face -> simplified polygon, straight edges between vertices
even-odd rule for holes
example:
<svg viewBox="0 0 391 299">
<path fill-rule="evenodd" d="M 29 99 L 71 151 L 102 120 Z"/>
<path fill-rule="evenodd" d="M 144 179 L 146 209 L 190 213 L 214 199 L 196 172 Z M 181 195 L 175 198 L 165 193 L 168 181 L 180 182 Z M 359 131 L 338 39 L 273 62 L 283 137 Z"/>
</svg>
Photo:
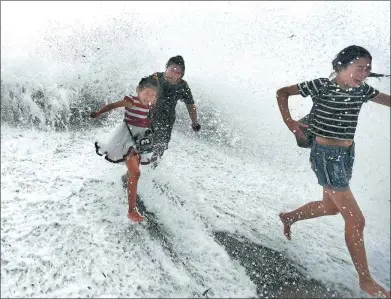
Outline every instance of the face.
<svg viewBox="0 0 391 299">
<path fill-rule="evenodd" d="M 363 57 L 362 58 L 356 59 L 346 68 L 342 70 L 338 73 L 339 80 L 345 84 L 350 87 L 357 87 L 363 84 L 364 81 L 368 76 L 371 71 L 371 61 L 369 58 Z"/>
<path fill-rule="evenodd" d="M 182 75 L 182 70 L 180 66 L 174 64 L 170 66 L 166 69 L 165 76 L 166 81 L 171 84 L 175 84 L 181 79 Z"/>
<path fill-rule="evenodd" d="M 138 95 L 139 99 L 143 105 L 147 105 L 150 106 L 155 104 L 156 103 L 157 95 L 157 90 L 154 88 L 146 87 L 142 89 L 137 88 Z"/>
</svg>

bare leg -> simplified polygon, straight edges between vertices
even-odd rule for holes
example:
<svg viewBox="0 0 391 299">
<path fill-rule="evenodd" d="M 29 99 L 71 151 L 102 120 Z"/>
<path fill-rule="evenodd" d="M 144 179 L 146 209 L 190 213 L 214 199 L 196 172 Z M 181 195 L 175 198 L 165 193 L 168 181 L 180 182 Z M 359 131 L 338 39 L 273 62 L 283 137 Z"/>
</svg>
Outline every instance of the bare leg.
<svg viewBox="0 0 391 299">
<path fill-rule="evenodd" d="M 129 176 L 127 184 L 128 196 L 128 218 L 133 221 L 138 222 L 142 221 L 145 218 L 139 214 L 136 208 L 136 204 L 137 186 L 140 175 L 139 164 L 139 155 L 132 155 L 127 158 L 127 164 Z"/>
<path fill-rule="evenodd" d="M 375 281 L 371 276 L 368 265 L 364 243 L 363 231 L 365 224 L 365 219 L 351 191 L 330 191 L 329 194 L 332 199 L 339 210 L 345 221 L 345 240 L 353 262 L 359 277 L 360 286 L 362 290 L 372 296 L 381 298 L 390 297 L 390 292 L 388 292 Z"/>
<path fill-rule="evenodd" d="M 279 216 L 284 226 L 284 234 L 289 241 L 291 239 L 291 235 L 290 228 L 292 224 L 300 220 L 304 220 L 324 216 L 331 215 L 335 215 L 339 213 L 337 206 L 335 205 L 328 192 L 330 192 L 325 188 L 323 188 L 323 201 L 315 201 L 308 203 L 297 209 L 290 212 L 284 213 L 280 213 Z"/>
</svg>

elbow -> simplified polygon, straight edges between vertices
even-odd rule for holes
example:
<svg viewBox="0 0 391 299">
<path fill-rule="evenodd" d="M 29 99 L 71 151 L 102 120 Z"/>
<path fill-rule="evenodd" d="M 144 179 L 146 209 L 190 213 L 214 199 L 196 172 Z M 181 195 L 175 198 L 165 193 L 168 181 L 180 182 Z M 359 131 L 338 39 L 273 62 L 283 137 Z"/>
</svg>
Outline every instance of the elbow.
<svg viewBox="0 0 391 299">
<path fill-rule="evenodd" d="M 289 96 L 288 92 L 287 92 L 285 87 L 278 89 L 276 93 L 277 102 L 278 101 L 283 99 L 287 99 L 288 95 Z"/>
</svg>

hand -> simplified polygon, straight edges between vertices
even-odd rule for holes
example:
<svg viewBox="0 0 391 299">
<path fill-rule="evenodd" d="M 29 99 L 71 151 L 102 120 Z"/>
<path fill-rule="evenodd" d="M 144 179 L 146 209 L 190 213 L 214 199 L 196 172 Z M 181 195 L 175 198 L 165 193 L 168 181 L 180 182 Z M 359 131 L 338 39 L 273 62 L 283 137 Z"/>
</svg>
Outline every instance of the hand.
<svg viewBox="0 0 391 299">
<path fill-rule="evenodd" d="M 98 111 L 94 111 L 90 113 L 90 117 L 92 118 L 96 118 L 99 117 L 100 113 Z"/>
<path fill-rule="evenodd" d="M 198 123 L 193 123 L 192 125 L 192 129 L 196 132 L 200 131 L 201 127 L 202 126 Z"/>
<path fill-rule="evenodd" d="M 306 138 L 306 137 L 302 131 L 301 128 L 308 128 L 308 125 L 302 123 L 297 121 L 291 120 L 290 121 L 287 125 L 291 132 L 296 136 L 301 139 L 305 140 Z"/>
</svg>

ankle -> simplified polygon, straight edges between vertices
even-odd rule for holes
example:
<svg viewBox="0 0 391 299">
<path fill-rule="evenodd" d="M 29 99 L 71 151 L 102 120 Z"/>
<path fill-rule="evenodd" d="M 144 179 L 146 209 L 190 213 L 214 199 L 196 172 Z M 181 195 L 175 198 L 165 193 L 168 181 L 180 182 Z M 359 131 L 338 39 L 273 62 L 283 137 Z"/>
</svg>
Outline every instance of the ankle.
<svg viewBox="0 0 391 299">
<path fill-rule="evenodd" d="M 369 282 L 374 282 L 374 279 L 372 278 L 370 274 L 366 274 L 368 275 L 363 275 L 360 277 L 359 278 L 359 282 L 360 286 L 361 284 L 365 284 Z"/>
<path fill-rule="evenodd" d="M 282 220 L 284 224 L 288 225 L 292 225 L 294 222 L 292 218 L 288 216 L 287 217 L 287 213 L 280 213 L 280 215 L 279 215 L 281 220 Z"/>
</svg>

